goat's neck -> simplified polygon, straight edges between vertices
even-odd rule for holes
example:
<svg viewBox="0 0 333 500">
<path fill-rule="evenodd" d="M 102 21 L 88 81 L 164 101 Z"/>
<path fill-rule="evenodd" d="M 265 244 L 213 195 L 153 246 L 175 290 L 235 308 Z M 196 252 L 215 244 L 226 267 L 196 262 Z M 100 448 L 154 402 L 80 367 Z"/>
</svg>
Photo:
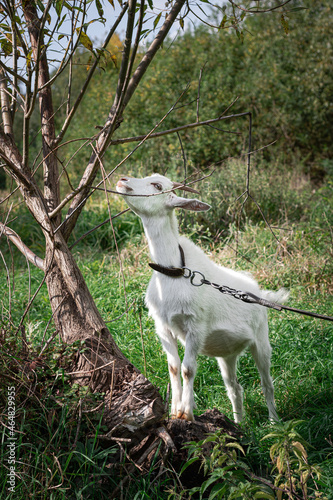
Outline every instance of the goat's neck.
<svg viewBox="0 0 333 500">
<path fill-rule="evenodd" d="M 151 256 L 155 263 L 169 267 L 179 267 L 181 264 L 181 259 L 179 247 L 179 236 L 177 219 L 174 213 L 172 212 L 163 216 L 157 216 L 146 218 L 142 218 L 144 228 L 148 243 Z"/>
</svg>

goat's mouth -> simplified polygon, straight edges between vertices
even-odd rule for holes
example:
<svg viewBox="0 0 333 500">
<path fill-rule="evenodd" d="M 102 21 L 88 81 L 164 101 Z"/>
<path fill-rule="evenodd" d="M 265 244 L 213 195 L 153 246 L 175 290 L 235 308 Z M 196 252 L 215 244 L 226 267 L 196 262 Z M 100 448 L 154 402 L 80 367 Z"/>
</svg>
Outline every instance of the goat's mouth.
<svg viewBox="0 0 333 500">
<path fill-rule="evenodd" d="M 117 191 L 121 192 L 121 193 L 133 191 L 133 189 L 126 184 L 127 180 L 123 179 L 120 179 L 117 183 Z"/>
</svg>

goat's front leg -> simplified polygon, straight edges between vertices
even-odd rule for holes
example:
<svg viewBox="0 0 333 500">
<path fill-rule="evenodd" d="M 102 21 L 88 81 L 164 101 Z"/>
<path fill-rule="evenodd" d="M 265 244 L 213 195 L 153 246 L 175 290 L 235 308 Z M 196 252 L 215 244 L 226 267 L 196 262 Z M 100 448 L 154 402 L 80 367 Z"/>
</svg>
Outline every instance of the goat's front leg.
<svg viewBox="0 0 333 500">
<path fill-rule="evenodd" d="M 181 364 L 178 351 L 177 341 L 170 330 L 163 326 L 157 324 L 156 322 L 157 332 L 162 344 L 164 350 L 167 356 L 169 373 L 171 385 L 172 402 L 171 403 L 171 418 L 179 418 L 183 414 L 182 397 L 181 370 Z"/>
<path fill-rule="evenodd" d="M 183 388 L 182 403 L 183 411 L 182 415 L 178 415 L 178 417 L 189 421 L 193 421 L 194 419 L 193 411 L 194 405 L 194 397 L 193 386 L 197 368 L 196 358 L 198 353 L 198 349 L 194 339 L 189 333 L 186 338 L 185 353 L 182 365 Z"/>
</svg>

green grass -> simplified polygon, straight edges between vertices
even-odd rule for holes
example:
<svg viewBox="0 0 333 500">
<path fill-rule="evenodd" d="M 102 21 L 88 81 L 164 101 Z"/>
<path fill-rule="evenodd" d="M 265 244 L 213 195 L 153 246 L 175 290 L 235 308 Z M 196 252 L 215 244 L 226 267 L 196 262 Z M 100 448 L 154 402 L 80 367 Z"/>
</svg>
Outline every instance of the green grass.
<svg viewBox="0 0 333 500">
<path fill-rule="evenodd" d="M 86 437 L 99 432 L 99 423 L 86 421 L 80 430 L 75 449 L 71 449 L 76 434 L 78 391 L 70 390 L 53 353 L 51 370 L 44 374 L 46 390 L 40 394 L 41 404 L 22 401 L 19 412 L 20 436 L 17 449 L 20 459 L 18 467 L 21 473 L 20 496 L 14 498 L 26 498 L 27 490 L 35 498 L 68 498 L 68 487 L 90 499 L 93 483 L 97 476 L 102 499 L 106 485 L 115 481 L 104 467 L 114 450 L 105 451 L 93 437 Z M 333 324 L 289 313 L 270 311 L 269 316 L 271 344 L 273 348 L 272 367 L 278 412 L 283 421 L 298 419 L 303 421 L 299 431 L 310 445 L 309 459 L 313 463 L 320 464 L 327 484 L 323 490 L 328 495 L 332 486 L 333 468 L 333 452 L 331 438 L 333 432 Z M 143 300 L 150 273 L 147 267 L 148 256 L 143 239 L 139 246 L 131 244 L 123 247 L 125 287 L 117 260 L 112 254 L 91 251 L 85 254 L 78 252 L 78 261 L 99 309 L 108 324 L 111 333 L 126 356 L 166 395 L 168 380 L 167 362 L 154 331 L 154 324 L 147 314 Z M 258 469 L 264 470 L 269 460 L 269 445 L 260 439 L 268 432 L 267 411 L 257 370 L 250 354 L 246 352 L 239 358 L 238 377 L 245 390 L 244 402 L 246 414 L 243 427 L 251 442 L 249 460 Z M 238 260 L 236 267 L 249 269 L 267 286 L 273 288 L 284 283 L 279 271 L 285 276 L 292 271 L 292 259 L 289 254 L 281 258 L 276 269 L 272 265 L 273 243 L 266 229 L 249 225 L 238 243 L 239 251 L 246 250 L 254 264 Z M 215 360 L 200 355 L 194 387 L 198 414 L 214 406 L 232 418 L 231 407 Z M 326 293 L 321 282 L 316 285 L 313 275 L 302 275 L 302 279 L 310 280 L 315 289 L 315 294 L 298 278 L 297 287 L 291 289 L 291 302 L 293 306 L 332 315 L 333 307 L 332 296 Z M 46 288 L 43 287 L 30 311 L 25 324 L 27 338 L 37 350 L 51 313 L 49 308 Z M 13 323 L 17 322 L 24 310 L 28 299 L 27 283 L 28 271 L 20 267 L 15 274 L 15 291 L 12 295 L 11 308 Z M 166 479 L 156 483 L 145 477 L 129 486 L 129 491 L 141 492 L 137 498 L 166 498 L 162 492 L 168 488 Z M 227 247 L 216 252 L 215 257 L 226 265 L 235 265 L 233 253 Z M 37 270 L 31 269 L 31 293 L 35 290 L 42 276 Z M 266 240 L 265 261 L 261 264 L 258 248 L 261 240 Z M 8 298 L 5 293 L 2 299 L 4 324 L 8 316 Z M 60 394 L 65 405 L 60 408 L 49 395 Z M 4 290 L 6 286 L 4 273 L 1 278 Z M 249 242 L 257 240 L 257 246 L 252 248 Z M 11 336 L 9 346 L 14 347 L 15 341 Z M 46 338 L 53 332 L 51 325 Z M 294 247 L 297 255 L 302 249 Z M 302 246 L 308 248 L 303 237 Z M 58 483 L 63 485 L 52 490 Z"/>
<path fill-rule="evenodd" d="M 45 333 L 51 314 L 46 286 L 42 287 L 24 322 L 26 337 L 31 349 L 29 356 L 25 351 L 20 332 L 15 331 L 28 302 L 42 279 L 42 273 L 31 266 L 29 275 L 25 261 L 14 251 L 14 273 L 10 264 L 12 255 L 2 247 L 9 270 L 9 279 L 3 267 L 0 275 L 1 297 L 1 355 L 0 360 L 1 408 L 5 409 L 7 385 L 13 383 L 17 388 L 17 423 L 19 431 L 17 443 L 17 489 L 14 496 L 6 496 L 6 468 L 0 470 L 0 498 L 93 498 L 97 495 L 104 499 L 120 480 L 109 468 L 115 450 L 106 448 L 95 438 L 102 432 L 99 414 L 84 414 L 80 422 L 78 406 L 80 399 L 96 406 L 103 396 L 96 396 L 96 401 L 76 387 L 70 387 L 64 371 L 75 351 L 75 346 L 64 349 L 57 337 L 43 359 L 46 366 L 37 368 L 28 381 L 22 377 L 18 368 L 38 356 L 44 333 L 47 340 L 54 331 L 52 321 Z M 290 306 L 333 316 L 332 253 L 329 183 L 306 206 L 302 197 L 302 221 L 288 220 L 280 221 L 274 233 L 261 222 L 251 223 L 253 206 L 243 217 L 241 225 L 231 224 L 223 241 L 213 243 L 211 219 L 195 221 L 191 216 L 182 220 L 184 232 L 193 227 L 191 237 L 211 253 L 215 260 L 226 266 L 250 271 L 264 288 L 275 289 L 284 286 L 291 290 Z M 278 413 L 284 422 L 302 420 L 297 430 L 309 444 L 308 457 L 310 463 L 320 465 L 322 472 L 320 487 L 328 499 L 333 499 L 333 324 L 287 312 L 269 311 L 270 338 L 273 349 L 272 368 Z M 144 295 L 150 276 L 148 251 L 138 219 L 130 213 L 115 221 L 115 231 L 119 238 L 123 269 L 122 275 L 109 227 L 101 228 L 103 239 L 97 230 L 87 243 L 81 241 L 74 251 L 93 297 L 115 340 L 129 360 L 156 385 L 165 398 L 169 379 L 166 359 L 144 304 Z M 245 418 L 243 424 L 247 447 L 247 461 L 252 470 L 265 475 L 271 470 L 269 451 L 271 443 L 261 439 L 272 430 L 267 418 L 267 409 L 261 389 L 259 375 L 251 355 L 246 351 L 238 361 L 238 378 L 244 389 Z M 215 359 L 200 356 L 194 388 L 198 414 L 215 407 L 232 418 L 231 406 Z M 124 491 L 124 499 L 168 499 L 168 490 L 180 487 L 171 476 L 159 474 L 154 465 L 148 475 L 133 478 Z M 77 237 L 108 216 L 105 206 L 96 207 L 92 205 L 77 229 Z M 42 252 L 38 235 L 27 231 L 29 220 L 24 218 L 16 223 L 25 230 L 25 241 L 38 252 Z M 6 430 L 1 426 L 1 463 L 7 463 Z M 33 386 L 32 397 L 26 397 Z M 119 203 L 115 209 L 120 210 L 124 207 Z"/>
<path fill-rule="evenodd" d="M 65 347 L 55 344 L 39 364 L 32 368 L 31 361 L 37 359 L 33 352 L 30 353 L 30 362 L 27 362 L 27 353 L 22 349 L 17 351 L 18 341 L 8 329 L 1 339 L 1 406 L 5 413 L 7 390 L 9 386 L 15 388 L 15 456 L 9 455 L 8 445 L 11 441 L 5 425 L 1 429 L 1 447 L 0 451 L 2 467 L 0 473 L 0 496 L 4 499 L 25 499 L 29 498 L 44 499 L 93 498 L 97 482 L 100 498 L 106 498 L 112 481 L 107 467 L 116 451 L 113 447 L 104 450 L 96 436 L 104 431 L 101 424 L 101 415 L 97 413 L 80 414 L 79 407 L 84 409 L 88 401 L 90 408 L 97 406 L 101 399 L 98 395 L 88 395 L 85 390 L 76 386 L 70 386 L 64 370 L 68 367 L 78 346 Z M 8 487 L 8 469 L 12 464 L 13 457 L 16 461 L 14 467 L 17 474 L 15 482 L 15 492 L 11 493 Z M 26 371 L 26 377 L 21 372 L 22 366 Z M 2 415 L 2 422 L 8 418 Z"/>
</svg>

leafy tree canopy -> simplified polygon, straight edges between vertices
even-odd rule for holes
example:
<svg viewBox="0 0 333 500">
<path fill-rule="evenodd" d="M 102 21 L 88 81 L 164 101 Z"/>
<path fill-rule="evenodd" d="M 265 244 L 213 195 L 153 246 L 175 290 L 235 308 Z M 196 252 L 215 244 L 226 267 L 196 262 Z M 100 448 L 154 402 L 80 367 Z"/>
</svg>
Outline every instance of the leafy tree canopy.
<svg viewBox="0 0 333 500">
<path fill-rule="evenodd" d="M 329 1 L 317 2 L 306 0 L 301 3 L 294 1 L 285 14 L 275 13 L 248 16 L 235 37 L 235 30 L 217 32 L 208 25 L 192 25 L 176 40 L 169 38 L 157 55 L 152 70 L 143 80 L 127 110 L 124 121 L 114 137 L 127 137 L 149 132 L 179 96 L 186 85 L 191 84 L 178 109 L 170 115 L 163 125 L 165 129 L 197 121 L 196 109 L 200 71 L 200 121 L 220 116 L 237 97 L 238 99 L 228 114 L 252 111 L 254 119 L 253 148 L 259 148 L 276 141 L 275 146 L 265 150 L 265 158 L 270 159 L 283 153 L 299 160 L 316 176 L 323 176 L 329 167 L 332 153 L 330 146 L 330 125 L 333 119 L 331 100 L 333 86 L 330 70 L 332 58 L 332 14 Z M 188 160 L 202 166 L 218 161 L 225 156 L 238 154 L 242 151 L 247 130 L 246 122 L 231 120 L 217 127 L 228 132 L 223 134 L 210 126 L 182 133 Z M 110 99 L 110 81 L 116 78 L 116 63 L 120 56 L 119 39 L 114 38 L 109 44 L 106 65 L 98 74 L 77 117 L 71 135 L 87 136 L 92 124 L 101 123 L 105 107 Z M 133 158 L 144 163 L 147 171 L 155 170 L 164 171 L 167 165 L 182 164 L 179 140 L 175 135 L 147 143 Z M 107 155 L 109 161 L 115 163 L 132 149 L 134 145 L 125 145 Z M 81 52 L 77 57 L 77 63 L 82 65 L 77 77 L 83 79 L 90 56 Z M 211 14 L 211 25 L 221 24 L 221 17 Z M 90 153 L 81 151 L 78 158 Z"/>
</svg>

